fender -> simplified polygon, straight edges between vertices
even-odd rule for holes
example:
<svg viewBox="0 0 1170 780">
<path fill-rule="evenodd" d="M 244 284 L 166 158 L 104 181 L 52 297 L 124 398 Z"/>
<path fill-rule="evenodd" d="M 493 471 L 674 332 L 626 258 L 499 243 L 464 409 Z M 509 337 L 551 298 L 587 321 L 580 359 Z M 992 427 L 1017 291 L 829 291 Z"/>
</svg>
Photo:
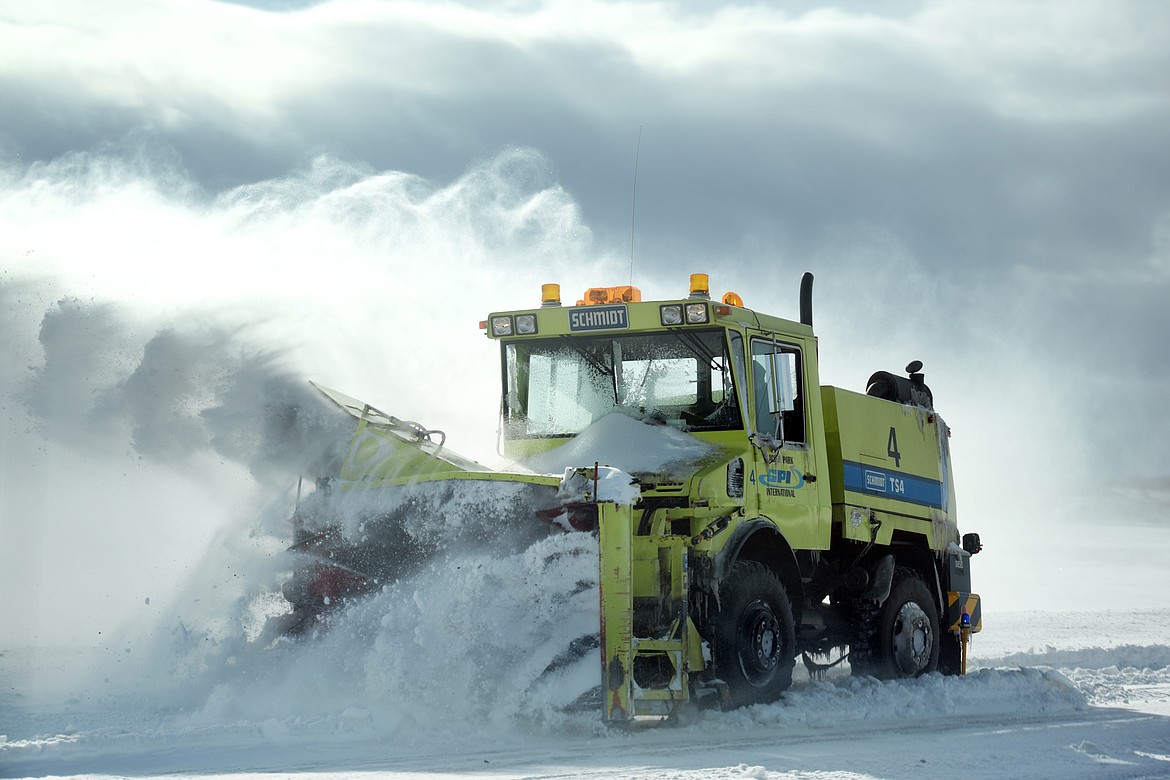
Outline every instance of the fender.
<svg viewBox="0 0 1170 780">
<path fill-rule="evenodd" d="M 917 545 L 903 542 L 895 542 L 892 547 L 898 565 L 913 569 L 922 577 L 928 588 L 932 591 L 939 614 L 944 614 L 945 604 L 938 569 L 931 551 Z"/>
<path fill-rule="evenodd" d="M 888 597 L 892 587 L 892 583 L 895 566 L 895 560 L 893 554 L 887 554 L 880 559 L 874 569 L 873 580 L 869 588 L 862 597 L 873 601 L 880 605 L 884 603 Z"/>
<path fill-rule="evenodd" d="M 771 520 L 761 517 L 742 524 L 737 528 L 722 549 L 714 557 L 713 580 L 717 585 L 730 570 L 736 561 L 740 559 L 758 561 L 774 571 L 788 592 L 796 625 L 801 624 L 804 596 L 804 589 L 796 556 L 791 546 L 782 533 Z"/>
</svg>

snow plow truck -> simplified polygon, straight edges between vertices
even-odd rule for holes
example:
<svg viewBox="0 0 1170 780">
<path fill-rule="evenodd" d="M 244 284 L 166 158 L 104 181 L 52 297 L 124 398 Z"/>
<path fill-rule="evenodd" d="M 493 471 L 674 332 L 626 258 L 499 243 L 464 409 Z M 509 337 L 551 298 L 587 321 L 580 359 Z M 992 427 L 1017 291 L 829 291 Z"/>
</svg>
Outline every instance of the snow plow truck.
<svg viewBox="0 0 1170 780">
<path fill-rule="evenodd" d="M 706 274 L 693 274 L 685 298 L 644 302 L 636 286 L 590 288 L 575 305 L 561 303 L 559 285 L 544 285 L 539 307 L 491 313 L 479 326 L 501 347 L 501 454 L 517 468 L 493 471 L 448 450 L 443 433 L 392 416 L 335 391 L 319 388 L 358 422 L 337 474 L 318 479 L 318 490 L 294 514 L 294 549 L 306 560 L 283 590 L 292 607 L 286 631 L 302 634 L 340 606 L 418 568 L 449 535 L 464 534 L 471 544 L 517 544 L 525 534 L 574 530 L 595 533 L 599 550 L 600 623 L 591 649 L 600 651 L 598 708 L 608 723 L 669 717 L 691 702 L 731 707 L 774 701 L 790 685 L 798 658 L 815 670 L 837 655 L 856 673 L 885 679 L 965 673 L 967 639 L 982 628 L 980 597 L 971 591 L 971 557 L 982 549 L 978 533 L 958 534 L 947 428 L 916 360 L 901 375 L 877 370 L 862 393 L 821 384 L 812 318 L 812 275 L 802 277 L 797 321 L 753 311 L 734 292 L 712 300 Z M 419 531 L 417 518 L 472 495 L 483 498 L 469 522 Z"/>
</svg>

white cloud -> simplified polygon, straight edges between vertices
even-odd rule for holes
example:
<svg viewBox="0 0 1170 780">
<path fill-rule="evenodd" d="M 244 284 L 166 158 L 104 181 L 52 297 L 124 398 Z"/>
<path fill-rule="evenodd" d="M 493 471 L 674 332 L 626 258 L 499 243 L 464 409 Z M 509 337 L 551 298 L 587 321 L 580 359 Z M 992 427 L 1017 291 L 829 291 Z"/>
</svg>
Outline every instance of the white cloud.
<svg viewBox="0 0 1170 780">
<path fill-rule="evenodd" d="M 575 96 L 549 94 L 559 82 L 604 92 L 611 112 L 627 111 L 646 98 L 669 106 L 673 89 L 684 89 L 716 104 L 727 98 L 775 97 L 806 89 L 856 88 L 942 98 L 992 109 L 1009 116 L 1050 121 L 1112 120 L 1162 105 L 1165 95 L 1161 81 L 1150 74 L 1167 63 L 1170 17 L 1155 6 L 1088 2 L 1051 6 L 1008 3 L 960 3 L 931 6 L 907 18 L 825 9 L 799 14 L 766 6 L 715 6 L 698 11 L 666 3 L 551 2 L 517 7 L 478 8 L 452 3 L 334 1 L 290 13 L 270 13 L 228 4 L 174 0 L 166 3 L 124 1 L 104 4 L 100 15 L 85 3 L 36 4 L 10 8 L 3 20 L 6 41 L 0 64 L 9 77 L 59 94 L 60 99 L 140 110 L 167 127 L 223 112 L 225 121 L 274 128 L 287 118 L 287 106 L 299 96 L 336 89 L 437 98 L 531 90 L 553 99 L 572 103 Z M 648 95 L 630 89 L 641 79 L 655 83 L 661 93 Z M 801 99 L 799 109 L 816 111 L 815 101 Z M 603 114 L 606 104 L 579 103 Z"/>
</svg>

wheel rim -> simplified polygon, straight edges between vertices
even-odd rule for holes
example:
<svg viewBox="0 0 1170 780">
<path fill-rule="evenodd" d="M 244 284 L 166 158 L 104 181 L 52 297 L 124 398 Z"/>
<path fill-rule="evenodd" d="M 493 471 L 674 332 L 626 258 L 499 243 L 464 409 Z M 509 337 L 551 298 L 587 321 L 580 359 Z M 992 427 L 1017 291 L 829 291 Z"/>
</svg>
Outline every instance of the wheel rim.
<svg viewBox="0 0 1170 780">
<path fill-rule="evenodd" d="M 934 643 L 934 631 L 929 616 L 917 603 L 908 602 L 901 607 L 895 620 L 892 641 L 893 659 L 899 673 L 905 676 L 916 676 L 926 669 L 929 665 Z"/>
<path fill-rule="evenodd" d="M 756 686 L 766 684 L 775 670 L 780 654 L 780 624 L 769 604 L 761 600 L 755 600 L 745 609 L 740 625 L 739 660 L 745 679 L 751 684 Z"/>
</svg>

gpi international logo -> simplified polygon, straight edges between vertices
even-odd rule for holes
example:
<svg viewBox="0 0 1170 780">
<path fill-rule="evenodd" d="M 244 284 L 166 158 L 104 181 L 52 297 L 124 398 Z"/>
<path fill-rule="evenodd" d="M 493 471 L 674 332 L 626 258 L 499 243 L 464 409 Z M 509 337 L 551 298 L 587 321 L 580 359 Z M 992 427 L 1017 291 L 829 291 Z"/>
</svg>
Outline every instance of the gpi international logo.
<svg viewBox="0 0 1170 780">
<path fill-rule="evenodd" d="M 759 475 L 759 482 L 764 488 L 767 496 L 793 498 L 797 495 L 795 491 L 803 487 L 805 483 L 804 474 L 795 468 L 781 469 L 771 469 Z"/>
<path fill-rule="evenodd" d="M 760 475 L 760 482 L 767 487 L 798 489 L 805 485 L 804 475 L 799 470 L 793 469 L 770 469 L 768 472 Z"/>
</svg>

